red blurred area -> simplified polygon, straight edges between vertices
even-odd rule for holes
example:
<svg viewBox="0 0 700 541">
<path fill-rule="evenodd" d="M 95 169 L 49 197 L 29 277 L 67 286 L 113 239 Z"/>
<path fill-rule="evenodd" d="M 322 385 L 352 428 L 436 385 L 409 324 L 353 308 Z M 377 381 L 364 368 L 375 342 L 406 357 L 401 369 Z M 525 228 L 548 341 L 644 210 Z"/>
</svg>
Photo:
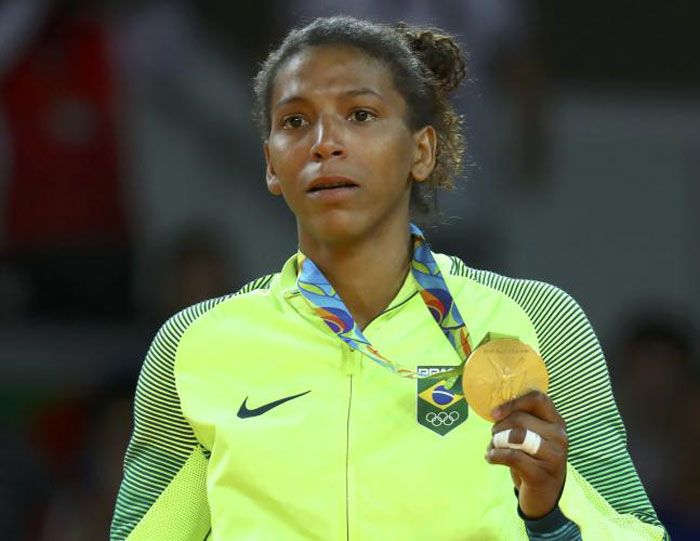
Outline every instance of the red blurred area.
<svg viewBox="0 0 700 541">
<path fill-rule="evenodd" d="M 2 99 L 10 135 L 12 170 L 5 217 L 10 245 L 17 248 L 33 247 L 86 241 L 123 239 L 126 235 L 126 223 L 121 190 L 115 132 L 115 74 L 108 51 L 106 29 L 96 19 L 58 19 L 32 46 L 6 78 L 2 86 Z"/>
</svg>

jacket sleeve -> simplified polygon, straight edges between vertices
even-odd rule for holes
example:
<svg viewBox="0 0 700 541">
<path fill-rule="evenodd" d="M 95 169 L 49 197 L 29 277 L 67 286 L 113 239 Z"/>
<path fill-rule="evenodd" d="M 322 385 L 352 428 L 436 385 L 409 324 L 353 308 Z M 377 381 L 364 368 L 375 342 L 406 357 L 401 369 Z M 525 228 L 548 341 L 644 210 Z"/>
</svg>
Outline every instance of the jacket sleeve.
<svg viewBox="0 0 700 541">
<path fill-rule="evenodd" d="M 669 538 L 657 517 L 637 474 L 626 447 L 626 433 L 613 396 L 606 363 L 600 344 L 583 310 L 568 294 L 548 284 L 529 282 L 526 288 L 531 288 L 526 301 L 522 304 L 535 326 L 542 356 L 546 361 L 550 375 L 550 397 L 567 424 L 569 447 L 567 478 L 560 502 L 563 513 L 580 528 L 583 539 L 636 539 L 662 540 Z"/>
<path fill-rule="evenodd" d="M 192 427 L 183 414 L 175 380 L 175 362 L 179 343 L 187 328 L 198 318 L 218 304 L 233 296 L 269 287 L 274 275 L 266 275 L 248 283 L 235 293 L 195 304 L 172 317 L 160 328 L 149 349 L 136 385 L 133 432 L 125 455 L 123 479 L 118 494 L 110 531 L 110 540 L 138 540 L 199 541 L 207 539 L 211 533 L 211 522 L 206 487 L 209 452 L 198 441 Z"/>
<path fill-rule="evenodd" d="M 541 354 L 547 365 L 550 378 L 549 395 L 566 422 L 569 441 L 567 477 L 559 505 L 565 516 L 579 527 L 583 539 L 601 540 L 606 539 L 664 540 L 668 537 L 647 496 L 628 453 L 626 433 L 613 396 L 606 363 L 601 347 L 588 319 L 576 301 L 563 291 L 549 284 L 541 282 L 508 278 L 492 272 L 469 268 L 453 256 L 451 273 L 467 277 L 507 295 L 521 307 L 534 327 Z M 557 539 L 575 539 L 578 532 L 566 526 L 559 537 L 550 530 L 540 532 L 550 541 Z"/>
<path fill-rule="evenodd" d="M 133 432 L 127 448 L 124 464 L 124 475 L 118 494 L 110 532 L 110 540 L 142 540 L 167 539 L 171 541 L 186 540 L 204 540 L 210 528 L 210 517 L 206 493 L 207 453 L 198 442 L 191 426 L 183 415 L 175 384 L 174 365 L 179 341 L 188 325 L 211 306 L 213 301 L 207 301 L 179 313 L 166 322 L 157 334 L 150 347 L 140 373 L 135 395 Z"/>
</svg>

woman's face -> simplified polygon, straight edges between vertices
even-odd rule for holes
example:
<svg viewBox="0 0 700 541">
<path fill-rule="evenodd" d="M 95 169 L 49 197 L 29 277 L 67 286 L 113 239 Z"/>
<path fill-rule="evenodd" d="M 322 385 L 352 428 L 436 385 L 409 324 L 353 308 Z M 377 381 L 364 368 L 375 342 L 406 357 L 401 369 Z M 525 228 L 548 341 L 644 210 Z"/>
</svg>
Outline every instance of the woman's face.
<svg viewBox="0 0 700 541">
<path fill-rule="evenodd" d="M 407 124 L 406 102 L 394 87 L 391 72 L 383 64 L 354 48 L 343 46 L 318 46 L 306 48 L 288 59 L 279 70 L 274 81 L 270 105 L 271 129 L 265 148 L 268 188 L 274 194 L 282 194 L 296 217 L 302 247 L 309 240 L 327 243 L 346 243 L 366 237 L 378 228 L 392 224 L 408 226 L 411 179 L 425 180 L 434 166 L 435 134 L 431 126 L 412 133 Z"/>
</svg>

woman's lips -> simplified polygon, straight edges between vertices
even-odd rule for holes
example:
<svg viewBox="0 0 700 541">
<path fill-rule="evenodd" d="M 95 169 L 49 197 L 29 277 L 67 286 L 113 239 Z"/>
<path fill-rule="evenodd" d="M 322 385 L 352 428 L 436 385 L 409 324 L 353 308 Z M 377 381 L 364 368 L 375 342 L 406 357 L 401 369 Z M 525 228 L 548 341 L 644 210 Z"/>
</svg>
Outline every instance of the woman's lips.
<svg viewBox="0 0 700 541">
<path fill-rule="evenodd" d="M 354 195 L 360 186 L 349 177 L 328 175 L 328 176 L 319 177 L 313 180 L 307 192 L 312 199 L 320 202 L 329 203 L 340 202 Z"/>
<path fill-rule="evenodd" d="M 338 187 L 357 187 L 357 183 L 349 177 L 328 175 L 326 176 L 318 177 L 311 182 L 308 191 L 316 191 L 326 189 L 334 189 Z"/>
<path fill-rule="evenodd" d="M 351 186 L 347 185 L 345 186 L 332 187 L 313 190 L 308 192 L 308 196 L 317 201 L 329 203 L 332 202 L 339 202 L 353 196 L 360 187 L 356 185 Z"/>
</svg>

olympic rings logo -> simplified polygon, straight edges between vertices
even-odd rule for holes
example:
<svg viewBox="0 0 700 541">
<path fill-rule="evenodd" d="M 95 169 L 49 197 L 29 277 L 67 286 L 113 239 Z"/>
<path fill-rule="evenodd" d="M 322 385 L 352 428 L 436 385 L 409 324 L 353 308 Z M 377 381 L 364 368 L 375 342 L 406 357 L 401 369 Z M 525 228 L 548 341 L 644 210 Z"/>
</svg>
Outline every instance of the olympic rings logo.
<svg viewBox="0 0 700 541">
<path fill-rule="evenodd" d="M 441 426 L 442 425 L 446 426 L 450 426 L 459 420 L 460 416 L 459 412 L 453 411 L 449 413 L 442 411 L 438 413 L 432 412 L 428 412 L 425 417 L 425 420 L 430 423 L 435 427 Z"/>
</svg>

